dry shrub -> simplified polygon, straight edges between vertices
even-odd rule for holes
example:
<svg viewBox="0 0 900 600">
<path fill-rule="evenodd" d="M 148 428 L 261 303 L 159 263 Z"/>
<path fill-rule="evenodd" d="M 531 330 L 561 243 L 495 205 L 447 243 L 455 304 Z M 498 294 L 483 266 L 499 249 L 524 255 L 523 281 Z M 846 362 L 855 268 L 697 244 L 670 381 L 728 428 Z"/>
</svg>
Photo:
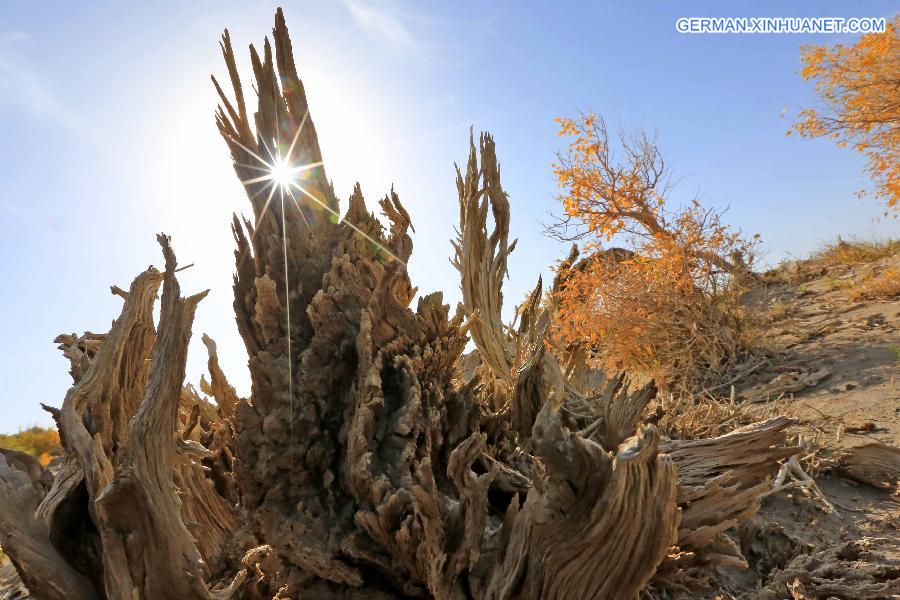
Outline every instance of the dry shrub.
<svg viewBox="0 0 900 600">
<path fill-rule="evenodd" d="M 583 344 L 597 367 L 643 373 L 655 378 L 663 388 L 693 390 L 720 383 L 740 360 L 746 349 L 744 309 L 738 300 L 752 277 L 749 269 L 757 244 L 757 236 L 749 240 L 723 223 L 721 213 L 701 206 L 695 199 L 686 207 L 671 209 L 666 202 L 671 187 L 668 170 L 653 139 L 644 134 L 618 137 L 624 160 L 620 163 L 614 158 L 604 121 L 592 114 L 573 120 L 561 120 L 561 134 L 572 138 L 568 154 L 555 166 L 565 214 L 552 232 L 563 238 L 583 240 L 587 257 L 575 264 L 563 263 L 560 268 L 561 283 L 556 299 L 557 307 L 556 334 L 567 344 Z M 628 242 L 629 249 L 602 249 L 615 236 Z"/>
<path fill-rule="evenodd" d="M 559 296 L 558 332 L 567 340 L 577 340 L 591 347 L 594 361 L 605 368 L 645 372 L 664 387 L 679 383 L 689 386 L 718 383 L 740 359 L 744 349 L 742 308 L 738 301 L 738 290 L 733 286 L 705 288 L 693 284 L 691 278 L 671 269 L 671 256 L 640 256 L 619 262 L 605 258 L 590 261 L 589 265 L 568 277 Z"/>
<path fill-rule="evenodd" d="M 886 301 L 896 298 L 900 295 L 900 269 L 893 267 L 889 267 L 863 280 L 860 284 L 849 289 L 847 294 L 852 301 L 874 300 Z"/>
</svg>

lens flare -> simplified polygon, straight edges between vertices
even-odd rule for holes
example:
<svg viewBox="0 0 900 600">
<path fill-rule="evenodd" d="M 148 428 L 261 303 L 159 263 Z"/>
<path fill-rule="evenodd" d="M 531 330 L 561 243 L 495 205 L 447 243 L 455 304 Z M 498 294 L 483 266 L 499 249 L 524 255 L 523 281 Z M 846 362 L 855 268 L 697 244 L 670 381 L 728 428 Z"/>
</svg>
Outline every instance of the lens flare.
<svg viewBox="0 0 900 600">
<path fill-rule="evenodd" d="M 273 181 L 284 189 L 289 187 L 293 181 L 294 175 L 293 169 L 290 166 L 285 160 L 279 158 L 272 166 L 270 174 Z"/>
<path fill-rule="evenodd" d="M 291 159 L 294 149 L 308 117 L 308 110 L 298 127 L 284 156 L 278 151 L 274 152 L 265 144 L 265 149 L 272 160 L 268 161 L 233 137 L 230 138 L 234 143 L 243 149 L 262 166 L 242 165 L 252 170 L 261 171 L 262 175 L 241 181 L 246 186 L 262 182 L 269 182 L 268 197 L 257 221 L 257 229 L 267 211 L 276 190 L 281 190 L 282 218 L 285 219 L 284 204 L 284 196 L 286 192 L 293 205 L 297 207 L 316 244 L 315 235 L 293 192 L 297 190 L 304 196 L 329 213 L 335 222 L 344 224 L 371 243 L 377 250 L 386 254 L 389 258 L 406 266 L 406 263 L 382 244 L 350 222 L 343 219 L 340 214 L 301 185 L 296 179 L 305 179 L 310 176 L 312 170 L 323 165 L 321 161 L 298 165 L 294 165 Z M 279 140 L 274 140 L 276 149 L 280 148 Z M 282 233 L 285 237 L 287 228 L 283 227 Z M 284 242 L 286 248 L 286 238 Z"/>
</svg>

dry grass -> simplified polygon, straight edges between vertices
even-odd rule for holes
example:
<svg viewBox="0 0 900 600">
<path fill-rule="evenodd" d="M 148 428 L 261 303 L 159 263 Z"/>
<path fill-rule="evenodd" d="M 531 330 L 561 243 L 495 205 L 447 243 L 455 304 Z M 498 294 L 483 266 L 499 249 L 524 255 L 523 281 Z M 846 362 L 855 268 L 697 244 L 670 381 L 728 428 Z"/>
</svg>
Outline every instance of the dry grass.
<svg viewBox="0 0 900 600">
<path fill-rule="evenodd" d="M 895 298 L 900 297 L 900 269 L 893 267 L 885 269 L 866 278 L 859 284 L 848 289 L 848 296 L 852 301 L 875 300 L 887 301 Z"/>
<path fill-rule="evenodd" d="M 730 400 L 723 400 L 719 397 L 709 393 L 693 395 L 668 393 L 659 395 L 649 408 L 648 412 L 662 434 L 673 439 L 697 439 L 714 437 L 723 435 L 743 426 L 781 414 L 789 414 L 790 399 L 779 399 L 764 403 L 755 403 L 737 400 L 733 391 Z"/>
<path fill-rule="evenodd" d="M 780 299 L 774 301 L 764 315 L 763 314 L 765 324 L 776 322 L 787 318 L 794 310 L 790 304 Z"/>
<path fill-rule="evenodd" d="M 835 241 L 826 243 L 810 257 L 810 261 L 825 266 L 850 266 L 869 263 L 900 253 L 900 240 L 890 239 L 883 241 L 867 241 L 855 240 L 848 242 L 839 238 Z"/>
<path fill-rule="evenodd" d="M 839 237 L 834 241 L 825 243 L 805 260 L 800 259 L 784 261 L 777 268 L 763 275 L 764 280 L 795 284 L 801 284 L 824 276 L 833 289 L 841 287 L 834 275 L 843 273 L 853 267 L 869 264 L 900 253 L 900 239 L 876 240 L 858 240 L 846 241 Z"/>
</svg>

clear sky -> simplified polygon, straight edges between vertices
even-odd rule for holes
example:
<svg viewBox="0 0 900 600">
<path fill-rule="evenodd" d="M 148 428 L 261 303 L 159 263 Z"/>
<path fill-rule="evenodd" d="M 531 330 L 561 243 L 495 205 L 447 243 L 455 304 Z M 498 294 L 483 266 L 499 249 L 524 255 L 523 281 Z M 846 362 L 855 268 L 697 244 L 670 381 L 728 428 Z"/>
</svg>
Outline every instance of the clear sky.
<svg viewBox="0 0 900 600">
<path fill-rule="evenodd" d="M 800 44 L 854 41 L 846 35 L 686 35 L 675 32 L 675 20 L 684 16 L 890 16 L 900 8 L 896 1 L 725 2 L 609 2 L 284 0 L 299 70 L 307 88 L 328 171 L 342 200 L 358 179 L 371 205 L 394 184 L 416 226 L 411 274 L 421 293 L 441 288 L 450 302 L 459 300 L 457 276 L 448 260 L 457 210 L 453 163 L 466 161 L 468 126 L 495 134 L 505 187 L 512 201 L 512 234 L 522 239 L 510 263 L 507 305 L 517 302 L 565 249 L 541 234 L 557 193 L 550 166 L 561 146 L 553 118 L 589 109 L 604 115 L 611 124 L 658 130 L 661 149 L 682 178 L 676 197 L 700 192 L 703 203 L 729 208 L 730 223 L 763 237 L 771 264 L 787 256 L 802 256 L 835 235 L 885 238 L 900 233 L 898 220 L 875 222 L 879 207 L 856 200 L 853 192 L 865 186 L 859 157 L 828 142 L 785 137 L 792 113 L 815 102 L 811 86 L 798 77 Z M 126 288 L 139 271 L 162 262 L 154 233 L 172 234 L 180 263 L 196 265 L 180 275 L 184 292 L 213 289 L 197 313 L 187 378 L 196 383 L 206 364 L 201 332 L 218 340 L 223 366 L 242 394 L 250 389 L 245 356 L 231 312 L 232 241 L 229 226 L 231 211 L 249 208 L 214 126 L 215 95 L 208 74 L 225 75 L 217 42 L 223 28 L 229 27 L 246 74 L 250 66 L 245 48 L 270 32 L 276 3 L 264 1 L 55 2 L 4 0 L 0 18 L 0 301 L 0 432 L 51 422 L 38 403 L 59 406 L 70 383 L 67 364 L 51 342 L 59 332 L 106 331 L 122 302 L 108 292 L 111 283 Z"/>
</svg>

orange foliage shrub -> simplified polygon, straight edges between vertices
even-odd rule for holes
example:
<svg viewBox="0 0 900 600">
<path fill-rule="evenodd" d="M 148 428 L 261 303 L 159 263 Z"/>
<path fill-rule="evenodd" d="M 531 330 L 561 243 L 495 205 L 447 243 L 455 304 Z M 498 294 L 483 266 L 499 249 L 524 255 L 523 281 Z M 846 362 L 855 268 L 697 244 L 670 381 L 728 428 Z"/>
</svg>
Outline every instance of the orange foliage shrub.
<svg viewBox="0 0 900 600">
<path fill-rule="evenodd" d="M 22 430 L 15 434 L 0 434 L 0 447 L 16 450 L 30 454 L 35 457 L 45 466 L 49 464 L 54 457 L 58 455 L 61 449 L 58 431 L 54 429 L 34 426 L 26 430 Z"/>
<path fill-rule="evenodd" d="M 620 163 L 613 152 L 604 120 L 592 114 L 575 119 L 560 119 L 560 135 L 570 137 L 569 151 L 554 168 L 562 192 L 563 217 L 554 231 L 562 238 L 582 240 L 587 257 L 573 265 L 561 264 L 559 288 L 554 299 L 557 311 L 556 333 L 561 343 L 584 345 L 597 366 L 647 372 L 665 386 L 680 383 L 688 387 L 719 380 L 737 362 L 743 349 L 741 309 L 738 300 L 742 284 L 750 277 L 749 267 L 756 244 L 723 223 L 719 212 L 704 208 L 695 200 L 687 207 L 672 209 L 666 203 L 671 184 L 667 167 L 653 139 L 644 134 L 618 137 L 623 159 Z M 631 249 L 604 250 L 602 244 L 616 240 L 626 241 Z"/>
<path fill-rule="evenodd" d="M 815 81 L 815 89 L 826 105 L 820 110 L 808 109 L 800 112 L 800 119 L 787 134 L 795 131 L 805 137 L 830 136 L 840 147 L 851 147 L 867 157 L 865 172 L 875 183 L 874 196 L 894 210 L 900 210 L 900 95 L 900 14 L 887 24 L 886 32 L 864 35 L 854 46 L 836 45 L 832 47 L 807 46 L 802 49 L 802 78 Z"/>
</svg>

